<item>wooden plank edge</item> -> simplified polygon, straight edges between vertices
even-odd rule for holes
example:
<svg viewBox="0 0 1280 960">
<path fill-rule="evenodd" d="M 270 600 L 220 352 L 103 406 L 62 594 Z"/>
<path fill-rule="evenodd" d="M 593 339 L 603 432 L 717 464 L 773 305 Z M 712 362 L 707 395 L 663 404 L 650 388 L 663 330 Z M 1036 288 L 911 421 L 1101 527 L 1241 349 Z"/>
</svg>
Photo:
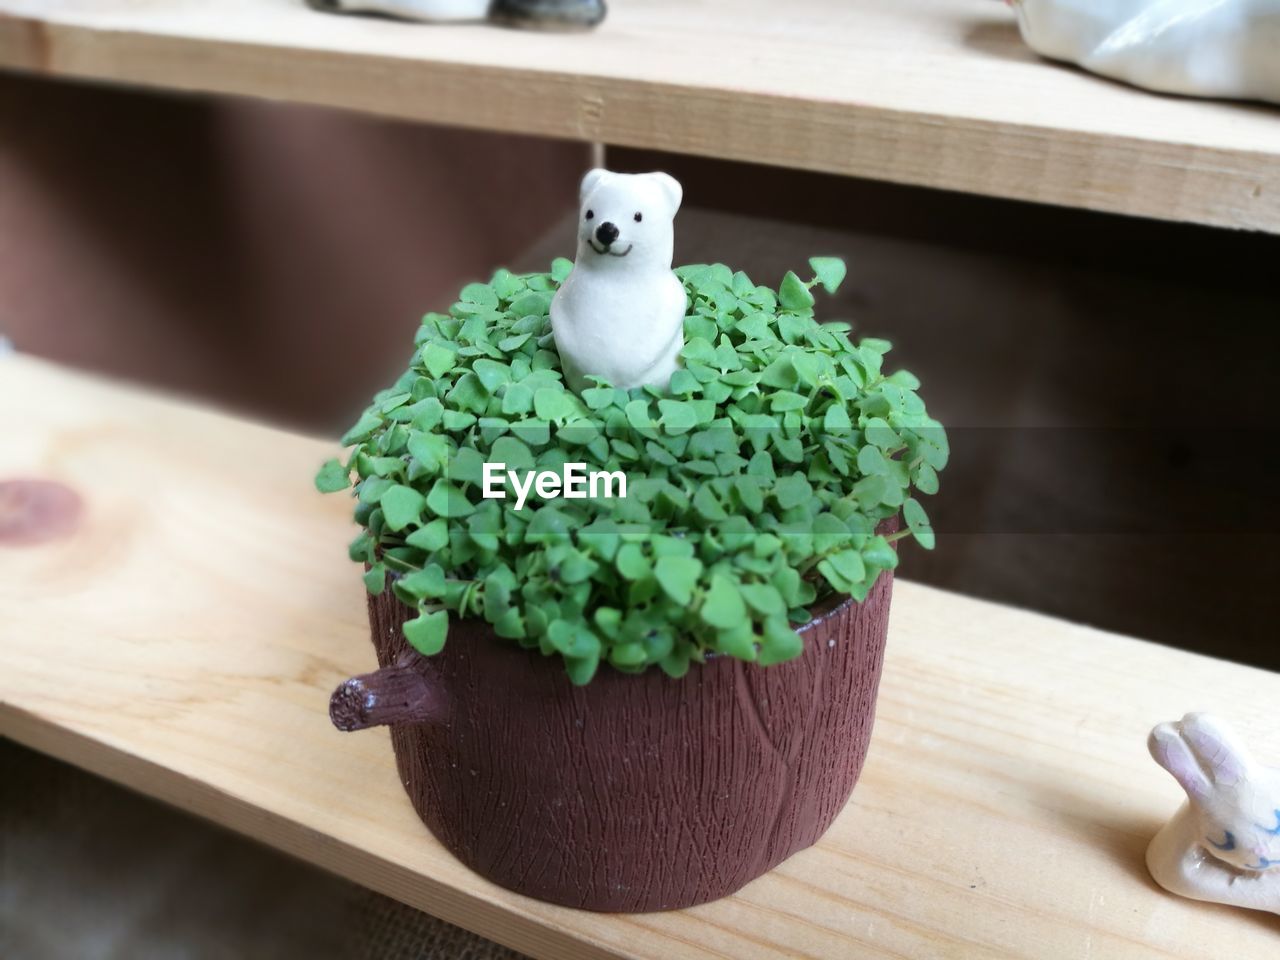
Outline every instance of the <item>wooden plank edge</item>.
<svg viewBox="0 0 1280 960">
<path fill-rule="evenodd" d="M 224 94 L 343 109 L 403 120 L 654 149 L 1156 219 L 1280 233 L 1280 189 L 1271 189 L 1280 173 L 1280 160 L 1271 154 L 902 111 L 837 102 L 797 104 L 792 98 L 643 81 L 358 54 L 341 54 L 241 42 L 208 42 L 141 32 L 80 27 L 0 14 L 0 66 L 41 75 L 109 82 L 201 94 Z M 814 132 L 849 129 L 848 151 L 814 150 Z M 1171 169 L 1180 182 L 1174 191 L 1165 178 L 1146 177 L 1152 169 Z M 1068 176 L 1046 175 L 1046 169 L 1065 163 L 1079 166 Z M 655 117 L 653 103 L 675 99 L 681 106 Z"/>
<path fill-rule="evenodd" d="M 308 863 L 539 960 L 627 960 L 627 956 L 603 944 L 578 937 L 449 886 L 293 820 L 274 813 L 201 781 L 78 731 L 71 730 L 8 703 L 0 702 L 0 736 L 262 843 Z"/>
</svg>

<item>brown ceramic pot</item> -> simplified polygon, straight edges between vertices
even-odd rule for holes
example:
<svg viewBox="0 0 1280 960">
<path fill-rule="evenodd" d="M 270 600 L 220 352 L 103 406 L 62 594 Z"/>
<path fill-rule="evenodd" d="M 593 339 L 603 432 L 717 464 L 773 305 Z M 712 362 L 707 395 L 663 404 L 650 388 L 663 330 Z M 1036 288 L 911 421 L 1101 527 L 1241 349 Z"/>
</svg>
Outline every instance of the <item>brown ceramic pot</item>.
<svg viewBox="0 0 1280 960">
<path fill-rule="evenodd" d="M 797 660 L 766 668 L 721 656 L 674 681 L 656 669 L 632 676 L 603 667 L 587 687 L 572 686 L 560 661 L 495 638 L 484 621 L 453 622 L 444 651 L 425 659 L 408 648 L 400 628 L 411 612 L 388 590 L 368 603 L 380 671 L 347 681 L 335 691 L 330 711 L 336 725 L 351 730 L 389 722 L 398 770 L 414 807 L 435 836 L 466 865 L 502 886 L 553 903 L 600 911 L 641 912 L 685 907 L 728 895 L 819 838 L 845 805 L 862 768 L 871 734 L 892 590 L 892 573 L 885 571 L 863 604 L 845 600 L 800 628 L 806 647 Z"/>
</svg>

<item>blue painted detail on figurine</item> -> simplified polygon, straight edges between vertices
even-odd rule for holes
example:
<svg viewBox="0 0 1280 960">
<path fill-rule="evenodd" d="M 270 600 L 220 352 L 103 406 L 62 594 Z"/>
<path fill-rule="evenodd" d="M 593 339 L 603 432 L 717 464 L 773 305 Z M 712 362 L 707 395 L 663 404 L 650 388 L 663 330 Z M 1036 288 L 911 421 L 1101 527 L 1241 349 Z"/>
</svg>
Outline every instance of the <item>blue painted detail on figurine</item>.
<svg viewBox="0 0 1280 960">
<path fill-rule="evenodd" d="M 1223 843 L 1218 843 L 1211 838 L 1207 838 L 1209 843 L 1218 850 L 1225 852 L 1231 851 L 1236 849 L 1236 840 L 1233 832 L 1227 831 L 1225 834 L 1225 839 Z"/>
</svg>

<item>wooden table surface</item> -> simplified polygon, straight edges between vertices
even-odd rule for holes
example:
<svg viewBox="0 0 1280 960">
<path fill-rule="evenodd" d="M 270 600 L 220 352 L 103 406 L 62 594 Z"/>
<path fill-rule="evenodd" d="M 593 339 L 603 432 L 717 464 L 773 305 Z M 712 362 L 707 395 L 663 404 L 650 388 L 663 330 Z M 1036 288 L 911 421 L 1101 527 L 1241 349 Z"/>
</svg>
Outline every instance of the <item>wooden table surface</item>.
<svg viewBox="0 0 1280 960">
<path fill-rule="evenodd" d="M 1153 95 L 1039 59 L 1020 41 L 1012 11 L 994 0 L 614 0 L 605 23 L 593 33 L 545 34 L 477 26 L 434 27 L 318 13 L 292 0 L 0 0 L 0 68 L 203 92 L 230 93 L 353 109 L 409 119 L 667 150 L 1167 219 L 1280 232 L 1280 114 L 1276 108 Z"/>
<path fill-rule="evenodd" d="M 310 474 L 334 447 L 14 355 L 0 358 L 0 480 L 34 476 L 65 482 L 85 499 L 83 522 L 71 536 L 34 546 L 0 548 L 0 733 L 232 828 L 500 942 L 542 958 L 990 957 L 1049 958 L 1264 958 L 1280 951 L 1280 918 L 1178 900 L 1156 889 L 1142 866 L 1145 843 L 1180 800 L 1179 788 L 1145 754 L 1149 726 L 1192 709 L 1212 709 L 1232 718 L 1265 758 L 1280 762 L 1280 677 L 900 581 L 896 591 L 879 713 L 869 762 L 851 803 L 822 841 L 730 898 L 686 911 L 638 916 L 597 915 L 553 907 L 495 888 L 455 862 L 420 825 L 398 785 L 386 731 L 340 735 L 326 719 L 328 693 L 338 680 L 373 667 L 359 576 L 343 549 L 352 532 L 345 499 L 315 494 Z"/>
</svg>

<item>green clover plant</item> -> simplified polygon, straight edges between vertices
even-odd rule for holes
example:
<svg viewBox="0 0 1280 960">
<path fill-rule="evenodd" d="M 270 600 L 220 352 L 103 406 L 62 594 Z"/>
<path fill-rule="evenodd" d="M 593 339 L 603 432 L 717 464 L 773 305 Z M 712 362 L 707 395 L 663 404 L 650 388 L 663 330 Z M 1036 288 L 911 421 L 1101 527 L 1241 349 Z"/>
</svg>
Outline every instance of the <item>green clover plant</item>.
<svg viewBox="0 0 1280 960">
<path fill-rule="evenodd" d="M 834 593 L 863 600 L 881 572 L 898 563 L 890 541 L 906 534 L 931 549 L 935 538 L 924 509 L 911 493 L 933 494 L 949 454 L 945 432 L 917 395 L 918 380 L 907 371 L 881 372 L 890 343 L 870 338 L 851 344 L 845 323 L 819 323 L 813 316 L 815 285 L 834 293 L 846 271 L 836 258 L 812 258 L 813 281 L 788 273 L 776 291 L 720 264 L 684 266 L 676 271 L 689 293 L 682 364 L 666 389 L 617 390 L 601 380 L 578 396 L 564 385 L 550 329 L 549 304 L 573 264 L 561 258 L 547 274 L 516 275 L 500 269 L 489 283 L 468 284 L 448 313 L 424 316 L 409 369 L 369 407 L 342 440 L 350 456 L 324 464 L 315 480 L 322 493 L 355 487 L 355 519 L 364 529 L 350 546 L 350 557 L 366 566 L 365 585 L 374 595 L 388 589 L 418 612 L 403 628 L 407 641 L 425 656 L 443 648 L 451 616 L 484 618 L 499 637 L 563 659 L 573 683 L 586 684 L 604 661 L 627 673 L 656 665 L 675 678 L 713 653 L 768 665 L 795 658 L 803 649 L 793 625 L 810 619 L 809 606 Z M 560 470 L 569 461 L 627 474 L 626 498 L 538 500 L 484 499 L 480 480 L 485 462 L 502 462 L 510 469 Z M 902 513 L 904 534 L 878 534 L 879 522 Z"/>
</svg>

